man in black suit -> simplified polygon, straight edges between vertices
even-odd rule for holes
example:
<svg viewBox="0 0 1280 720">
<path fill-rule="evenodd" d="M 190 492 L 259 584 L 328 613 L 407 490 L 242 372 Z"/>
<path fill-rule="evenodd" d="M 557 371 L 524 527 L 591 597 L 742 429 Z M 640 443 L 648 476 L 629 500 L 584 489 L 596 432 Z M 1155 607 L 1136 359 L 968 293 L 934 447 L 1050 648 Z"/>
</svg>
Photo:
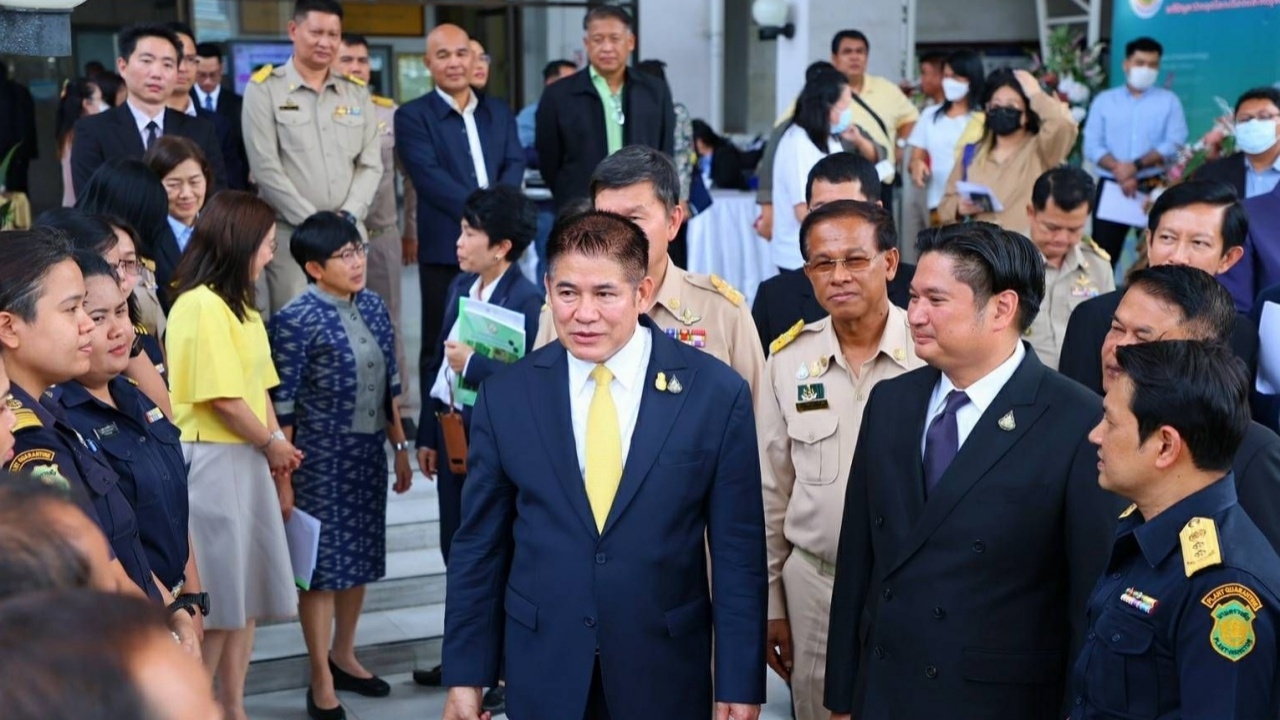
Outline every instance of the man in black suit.
<svg viewBox="0 0 1280 720">
<path fill-rule="evenodd" d="M 1030 720 L 1061 718 L 1068 665 L 1083 633 L 1085 602 L 1107 558 L 1114 519 L 1124 504 L 1097 485 L 1096 449 L 1086 437 L 1101 417 L 1101 399 L 1044 366 L 1020 338 L 1038 312 L 1044 285 L 1043 258 L 1029 238 L 980 221 L 922 232 L 908 318 L 916 351 L 930 366 L 879 383 L 870 393 L 849 479 L 832 596 L 825 704 L 839 718 L 1014 718 Z"/>
<path fill-rule="evenodd" d="M 584 21 L 584 41 L 589 61 L 588 67 L 546 88 L 536 114 L 535 144 L 542 174 L 558 209 L 575 200 L 588 197 L 589 180 L 598 163 L 609 155 L 627 145 L 647 145 L 670 155 L 674 152 L 674 107 L 670 91 L 664 83 L 644 73 L 628 71 L 627 62 L 636 45 L 631 16 L 622 8 L 612 5 L 601 5 L 589 10 Z"/>
<path fill-rule="evenodd" d="M 1233 190 L 1220 183 L 1194 179 L 1174 186 L 1158 197 L 1149 214 L 1145 241 L 1150 266 L 1170 264 L 1193 266 L 1211 275 L 1221 275 L 1241 260 L 1248 231 L 1247 217 Z M 1112 325 L 1114 315 L 1123 294 L 1121 289 L 1088 300 L 1075 308 L 1067 325 L 1059 363 L 1059 371 L 1101 395 L 1103 391 L 1102 365 L 1099 360 L 1099 351 Z M 1258 349 L 1257 325 L 1247 316 L 1239 315 L 1229 345 L 1246 364 L 1251 375 L 1256 372 Z"/>
<path fill-rule="evenodd" d="M 118 158 L 140 158 L 155 140 L 166 134 L 188 137 L 199 145 L 212 166 L 216 189 L 225 189 L 227 173 L 214 124 L 207 119 L 189 116 L 165 106 L 172 92 L 183 53 L 182 40 L 166 27 L 142 25 L 125 29 L 118 37 L 119 56 L 116 67 L 126 83 L 128 95 L 125 103 L 100 114 L 84 117 L 77 121 L 71 161 L 73 185 L 78 196 L 94 172 L 107 160 Z"/>
<path fill-rule="evenodd" d="M 827 315 L 814 297 L 813 287 L 802 268 L 781 273 L 760 283 L 752 307 L 752 314 L 767 358 L 769 345 L 798 321 L 813 322 Z M 858 154 L 843 152 L 828 155 L 815 164 L 807 178 L 806 201 L 811 210 L 837 200 L 853 200 L 881 205 L 877 196 L 868 197 L 863 188 L 879 188 L 880 180 L 874 165 Z M 915 271 L 915 265 L 899 262 L 896 274 L 887 282 L 890 302 L 904 309 L 908 305 L 910 283 Z"/>
<path fill-rule="evenodd" d="M 246 189 L 248 171 L 243 142 L 238 131 L 238 123 L 234 124 L 225 116 L 199 106 L 192 94 L 199 62 L 198 51 L 193 30 L 186 23 L 176 21 L 166 23 L 166 27 L 177 35 L 183 48 L 173 87 L 167 102 L 168 107 L 189 117 L 197 117 L 207 120 L 213 124 L 226 169 L 226 187 L 234 189 Z"/>
<path fill-rule="evenodd" d="M 227 138 L 220 138 L 228 172 L 228 186 L 234 189 L 250 189 L 248 163 L 241 125 L 242 97 L 231 89 L 222 85 L 224 69 L 221 49 L 217 43 L 203 42 L 196 45 L 197 60 L 194 85 L 189 92 L 202 114 L 213 113 L 217 121 L 227 129 Z"/>
<path fill-rule="evenodd" d="M 1122 372 L 1116 357 L 1116 347 L 1155 340 L 1190 340 L 1225 343 L 1230 339 L 1237 317 L 1231 295 L 1219 282 L 1203 271 L 1186 266 L 1164 265 L 1144 269 L 1133 273 L 1115 312 L 1111 330 L 1107 335 L 1101 350 L 1103 391 L 1109 391 Z M 1232 464 L 1240 503 L 1275 548 L 1280 552 L 1280 436 L 1257 422 L 1251 422 Z"/>
<path fill-rule="evenodd" d="M 1280 88 L 1268 86 L 1247 90 L 1237 101 L 1234 112 L 1237 152 L 1203 165 L 1194 173 L 1193 178 L 1221 182 L 1234 188 L 1239 198 L 1244 199 L 1267 193 L 1274 189 L 1280 176 L 1280 141 L 1277 130 L 1280 119 Z"/>
</svg>

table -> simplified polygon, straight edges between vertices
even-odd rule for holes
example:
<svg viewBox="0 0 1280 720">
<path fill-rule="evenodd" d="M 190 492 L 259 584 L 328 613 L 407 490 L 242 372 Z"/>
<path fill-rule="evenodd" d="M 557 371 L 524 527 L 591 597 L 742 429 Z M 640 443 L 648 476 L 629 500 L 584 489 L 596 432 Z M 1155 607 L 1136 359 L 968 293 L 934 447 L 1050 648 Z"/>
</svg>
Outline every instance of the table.
<svg viewBox="0 0 1280 720">
<path fill-rule="evenodd" d="M 713 202 L 710 207 L 690 220 L 686 236 L 688 244 L 688 270 L 694 273 L 719 275 L 742 293 L 748 305 L 753 301 L 759 283 L 778 273 L 770 255 L 768 241 L 756 234 L 753 227 L 758 211 L 753 192 L 729 190 L 712 190 Z"/>
</svg>

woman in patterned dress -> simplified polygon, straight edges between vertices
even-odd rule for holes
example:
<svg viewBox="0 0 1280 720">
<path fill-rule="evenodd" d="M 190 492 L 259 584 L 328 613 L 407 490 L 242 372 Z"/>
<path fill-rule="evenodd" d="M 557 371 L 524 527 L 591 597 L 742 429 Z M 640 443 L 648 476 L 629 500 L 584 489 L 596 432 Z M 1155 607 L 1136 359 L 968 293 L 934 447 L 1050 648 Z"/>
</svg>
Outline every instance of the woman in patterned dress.
<svg viewBox="0 0 1280 720">
<path fill-rule="evenodd" d="M 289 250 L 309 278 L 308 290 L 270 318 L 270 335 L 274 361 L 282 381 L 271 393 L 281 425 L 306 458 L 292 476 L 293 506 L 320 519 L 321 533 L 317 563 L 309 590 L 300 593 L 300 617 L 311 660 L 311 684 L 307 694 L 308 715 L 319 720 L 338 720 L 345 717 L 335 690 L 347 690 L 375 698 L 389 694 L 390 686 L 361 667 L 354 654 L 355 631 L 367 584 L 385 575 L 385 524 L 388 470 L 385 446 L 389 436 L 395 451 L 396 493 L 408 491 L 412 476 L 407 445 L 394 399 L 400 392 L 392 323 L 383 299 L 365 288 L 366 247 L 355 226 L 336 213 L 322 212 L 307 219 L 293 234 Z"/>
</svg>

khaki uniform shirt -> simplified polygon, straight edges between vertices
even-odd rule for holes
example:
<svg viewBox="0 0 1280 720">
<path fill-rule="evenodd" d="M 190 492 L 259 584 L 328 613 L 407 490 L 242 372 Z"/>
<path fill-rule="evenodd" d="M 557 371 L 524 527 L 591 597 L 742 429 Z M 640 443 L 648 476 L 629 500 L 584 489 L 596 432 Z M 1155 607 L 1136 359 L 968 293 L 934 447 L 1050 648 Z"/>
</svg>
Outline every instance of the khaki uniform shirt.
<svg viewBox="0 0 1280 720">
<path fill-rule="evenodd" d="M 890 304 L 888 319 L 877 353 L 853 374 L 842 352 L 829 317 L 795 328 L 778 339 L 766 364 L 766 389 L 757 423 L 760 447 L 763 454 L 762 473 L 769 575 L 769 619 L 787 618 L 785 596 L 781 581 L 783 566 L 795 547 L 822 561 L 835 564 L 848 478 L 867 400 L 875 384 L 925 365 L 915 354 L 905 311 Z"/>
<path fill-rule="evenodd" d="M 1024 334 L 1042 362 L 1050 368 L 1057 369 L 1063 342 L 1070 315 L 1079 304 L 1091 298 L 1116 289 L 1109 255 L 1087 237 L 1067 254 L 1060 268 L 1054 268 L 1045 262 L 1045 292 L 1040 311 L 1030 327 Z"/>
<path fill-rule="evenodd" d="M 396 175 L 401 175 L 405 194 L 406 219 L 402 237 L 416 239 L 416 221 L 409 209 L 416 206 L 416 197 L 408 176 L 403 173 L 397 162 L 395 150 L 394 115 L 398 107 L 391 99 L 373 95 L 373 101 L 383 170 L 365 222 L 371 236 L 399 226 L 399 218 L 396 189 Z"/>
<path fill-rule="evenodd" d="M 319 93 L 305 84 L 291 59 L 276 69 L 267 66 L 255 73 L 245 91 L 242 115 L 243 132 L 249 164 L 262 198 L 270 204 L 285 223 L 296 226 L 318 210 L 346 211 L 363 222 L 377 190 L 383 170 L 376 115 L 370 93 L 362 82 L 330 73 Z"/>
<path fill-rule="evenodd" d="M 744 297 L 720 278 L 687 272 L 668 259 L 665 279 L 648 314 L 657 325 L 682 342 L 704 350 L 732 367 L 748 382 L 757 407 L 761 396 L 765 362 L 757 331 Z M 549 307 L 543 306 L 535 347 L 542 347 L 557 338 Z"/>
</svg>

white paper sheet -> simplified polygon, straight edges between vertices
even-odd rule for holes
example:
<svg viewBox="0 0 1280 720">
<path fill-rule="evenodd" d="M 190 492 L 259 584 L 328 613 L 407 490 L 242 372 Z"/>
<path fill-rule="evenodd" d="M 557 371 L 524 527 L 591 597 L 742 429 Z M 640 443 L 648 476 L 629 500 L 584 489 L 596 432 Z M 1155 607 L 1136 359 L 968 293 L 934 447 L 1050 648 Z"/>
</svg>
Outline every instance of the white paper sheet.
<svg viewBox="0 0 1280 720">
<path fill-rule="evenodd" d="M 1148 220 L 1148 214 L 1146 210 L 1148 195 L 1144 193 L 1137 193 L 1131 198 L 1125 196 L 1120 185 L 1112 181 L 1103 180 L 1103 187 L 1096 216 L 1101 219 L 1134 227 L 1146 228 Z"/>
<path fill-rule="evenodd" d="M 984 195 L 990 199 L 991 207 L 991 212 L 1003 212 L 1004 208 L 994 190 L 987 186 L 981 184 L 964 181 L 957 181 L 957 192 L 963 197 L 981 206 L 980 198 Z"/>
<path fill-rule="evenodd" d="M 296 586 L 303 590 L 309 590 L 317 559 L 321 528 L 321 522 L 313 516 L 295 507 L 285 525 L 285 533 Z"/>
</svg>

